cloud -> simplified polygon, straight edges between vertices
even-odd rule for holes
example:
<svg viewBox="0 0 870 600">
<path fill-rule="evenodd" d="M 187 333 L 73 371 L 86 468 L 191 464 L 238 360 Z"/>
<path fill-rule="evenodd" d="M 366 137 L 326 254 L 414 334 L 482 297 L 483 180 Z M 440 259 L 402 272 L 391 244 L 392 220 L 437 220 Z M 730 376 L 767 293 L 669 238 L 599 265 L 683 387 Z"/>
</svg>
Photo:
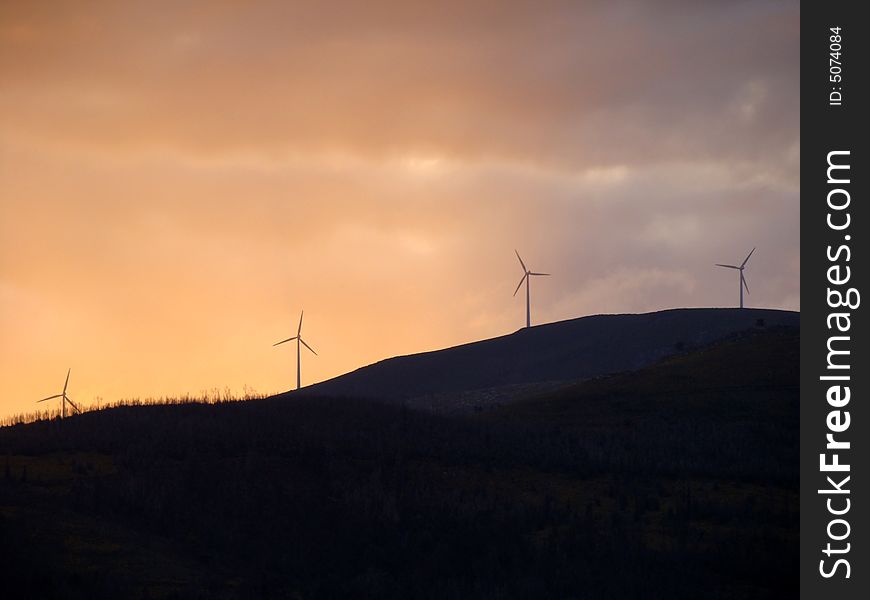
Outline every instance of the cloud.
<svg viewBox="0 0 870 600">
<path fill-rule="evenodd" d="M 336 7 L 263 2 L 250 7 L 219 2 L 163 11 L 116 5 L 75 10 L 76 18 L 30 13 L 8 15 L 3 54 L 4 108 L 16 108 L 6 125 L 21 136 L 60 137 L 117 151 L 172 147 L 196 154 L 311 152 L 343 152 L 368 157 L 420 154 L 557 164 L 571 168 L 688 157 L 769 158 L 787 140 L 796 140 L 798 23 L 797 3 L 541 3 L 448 3 L 435 10 L 394 2 Z"/>
<path fill-rule="evenodd" d="M 663 2 L 291 3 L 282 2 L 58 3 L 5 2 L 0 5 L 0 178 L 0 316 L 11 337 L 0 350 L 0 398 L 40 396 L 45 375 L 75 362 L 81 393 L 106 397 L 171 394 L 227 385 L 277 391 L 293 379 L 288 358 L 270 347 L 306 308 L 306 327 L 320 355 L 305 362 L 305 379 L 319 380 L 387 356 L 444 346 L 512 331 L 524 322 L 522 299 L 510 296 L 521 273 L 512 252 L 518 248 L 531 266 L 554 274 L 533 283 L 533 321 L 564 319 L 586 314 L 735 303 L 734 282 L 711 265 L 739 259 L 757 245 L 748 273 L 752 305 L 799 308 L 799 4 L 791 1 Z"/>
</svg>

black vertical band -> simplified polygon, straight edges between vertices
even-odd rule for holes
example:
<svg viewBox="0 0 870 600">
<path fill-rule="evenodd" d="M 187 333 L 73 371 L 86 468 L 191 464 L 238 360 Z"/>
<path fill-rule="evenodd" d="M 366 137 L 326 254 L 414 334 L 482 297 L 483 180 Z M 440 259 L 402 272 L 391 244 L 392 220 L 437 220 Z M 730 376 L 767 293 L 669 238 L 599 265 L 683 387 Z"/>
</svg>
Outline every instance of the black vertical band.
<svg viewBox="0 0 870 600">
<path fill-rule="evenodd" d="M 869 332 L 861 292 L 870 292 L 866 285 L 868 264 L 866 237 L 870 237 L 868 182 L 870 175 L 866 123 L 870 106 L 867 95 L 869 23 L 859 17 L 860 2 L 826 2 L 816 0 L 802 3 L 801 26 L 801 527 L 801 598 L 829 598 L 841 600 L 864 597 L 870 581 L 867 481 L 870 471 L 867 467 L 870 439 L 870 410 L 870 359 L 867 352 Z"/>
</svg>

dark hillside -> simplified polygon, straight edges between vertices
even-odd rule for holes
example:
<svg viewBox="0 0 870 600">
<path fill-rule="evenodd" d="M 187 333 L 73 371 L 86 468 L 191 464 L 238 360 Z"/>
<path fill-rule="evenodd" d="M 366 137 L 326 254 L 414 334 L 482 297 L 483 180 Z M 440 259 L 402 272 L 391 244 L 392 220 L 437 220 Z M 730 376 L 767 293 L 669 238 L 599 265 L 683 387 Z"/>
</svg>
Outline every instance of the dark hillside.
<svg viewBox="0 0 870 600">
<path fill-rule="evenodd" d="M 557 391 L 528 398 L 488 413 L 486 418 L 522 421 L 572 423 L 585 427 L 613 425 L 612 416 L 624 417 L 646 415 L 667 421 L 677 420 L 689 413 L 693 416 L 732 420 L 766 415 L 771 418 L 786 419 L 794 427 L 797 416 L 796 407 L 792 405 L 798 391 L 799 369 L 799 332 L 790 328 L 765 331 L 750 331 L 731 336 L 715 344 L 690 353 L 675 355 L 643 369 L 615 374 L 561 387 Z"/>
<path fill-rule="evenodd" d="M 672 356 L 640 370 L 595 379 L 469 417 L 448 417 L 411 411 L 398 405 L 357 399 L 298 397 L 212 405 L 142 406 L 102 410 L 67 419 L 0 429 L 0 574 L 5 598 L 419 598 L 750 599 L 793 598 L 797 596 L 798 458 L 797 330 L 769 328 L 728 336 L 718 344 Z"/>
<path fill-rule="evenodd" d="M 799 314 L 786 311 L 751 309 L 676 309 L 646 314 L 597 315 L 522 329 L 509 335 L 436 351 L 388 359 L 293 393 L 297 394 L 396 400 L 521 384 L 574 381 L 616 372 L 642 368 L 670 355 L 701 347 L 740 331 L 784 326 L 799 328 Z"/>
</svg>

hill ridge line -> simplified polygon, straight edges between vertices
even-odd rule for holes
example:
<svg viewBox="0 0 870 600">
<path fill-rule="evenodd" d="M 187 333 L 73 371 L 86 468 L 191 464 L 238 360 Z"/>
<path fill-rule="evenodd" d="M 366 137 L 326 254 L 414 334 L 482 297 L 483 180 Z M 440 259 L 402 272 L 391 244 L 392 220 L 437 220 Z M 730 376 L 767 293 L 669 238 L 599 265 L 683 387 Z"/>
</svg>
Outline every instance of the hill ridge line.
<svg viewBox="0 0 870 600">
<path fill-rule="evenodd" d="M 439 395 L 518 384 L 577 380 L 621 371 L 634 370 L 681 351 L 702 346 L 739 331 L 780 326 L 800 328 L 799 312 L 776 309 L 748 308 L 679 308 L 652 312 L 590 315 L 525 328 L 500 336 L 444 348 L 386 358 L 333 378 L 277 397 L 308 396 L 336 396 L 397 401 L 429 395 Z"/>
</svg>

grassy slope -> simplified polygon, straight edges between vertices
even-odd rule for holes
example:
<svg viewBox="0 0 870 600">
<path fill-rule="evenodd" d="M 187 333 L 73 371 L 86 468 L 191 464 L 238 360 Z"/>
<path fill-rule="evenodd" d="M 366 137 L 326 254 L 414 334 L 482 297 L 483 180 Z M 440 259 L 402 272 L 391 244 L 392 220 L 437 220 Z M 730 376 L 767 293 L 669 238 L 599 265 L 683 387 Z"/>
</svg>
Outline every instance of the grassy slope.
<svg viewBox="0 0 870 600">
<path fill-rule="evenodd" d="M 612 426 L 615 419 L 645 417 L 672 420 L 687 416 L 700 416 L 731 421 L 757 418 L 785 419 L 796 425 L 797 414 L 792 407 L 799 380 L 799 334 L 791 329 L 744 333 L 696 351 L 667 358 L 652 366 L 640 370 L 606 376 L 566 387 L 550 394 L 530 398 L 487 414 L 488 419 L 550 421 L 582 427 Z"/>
</svg>

